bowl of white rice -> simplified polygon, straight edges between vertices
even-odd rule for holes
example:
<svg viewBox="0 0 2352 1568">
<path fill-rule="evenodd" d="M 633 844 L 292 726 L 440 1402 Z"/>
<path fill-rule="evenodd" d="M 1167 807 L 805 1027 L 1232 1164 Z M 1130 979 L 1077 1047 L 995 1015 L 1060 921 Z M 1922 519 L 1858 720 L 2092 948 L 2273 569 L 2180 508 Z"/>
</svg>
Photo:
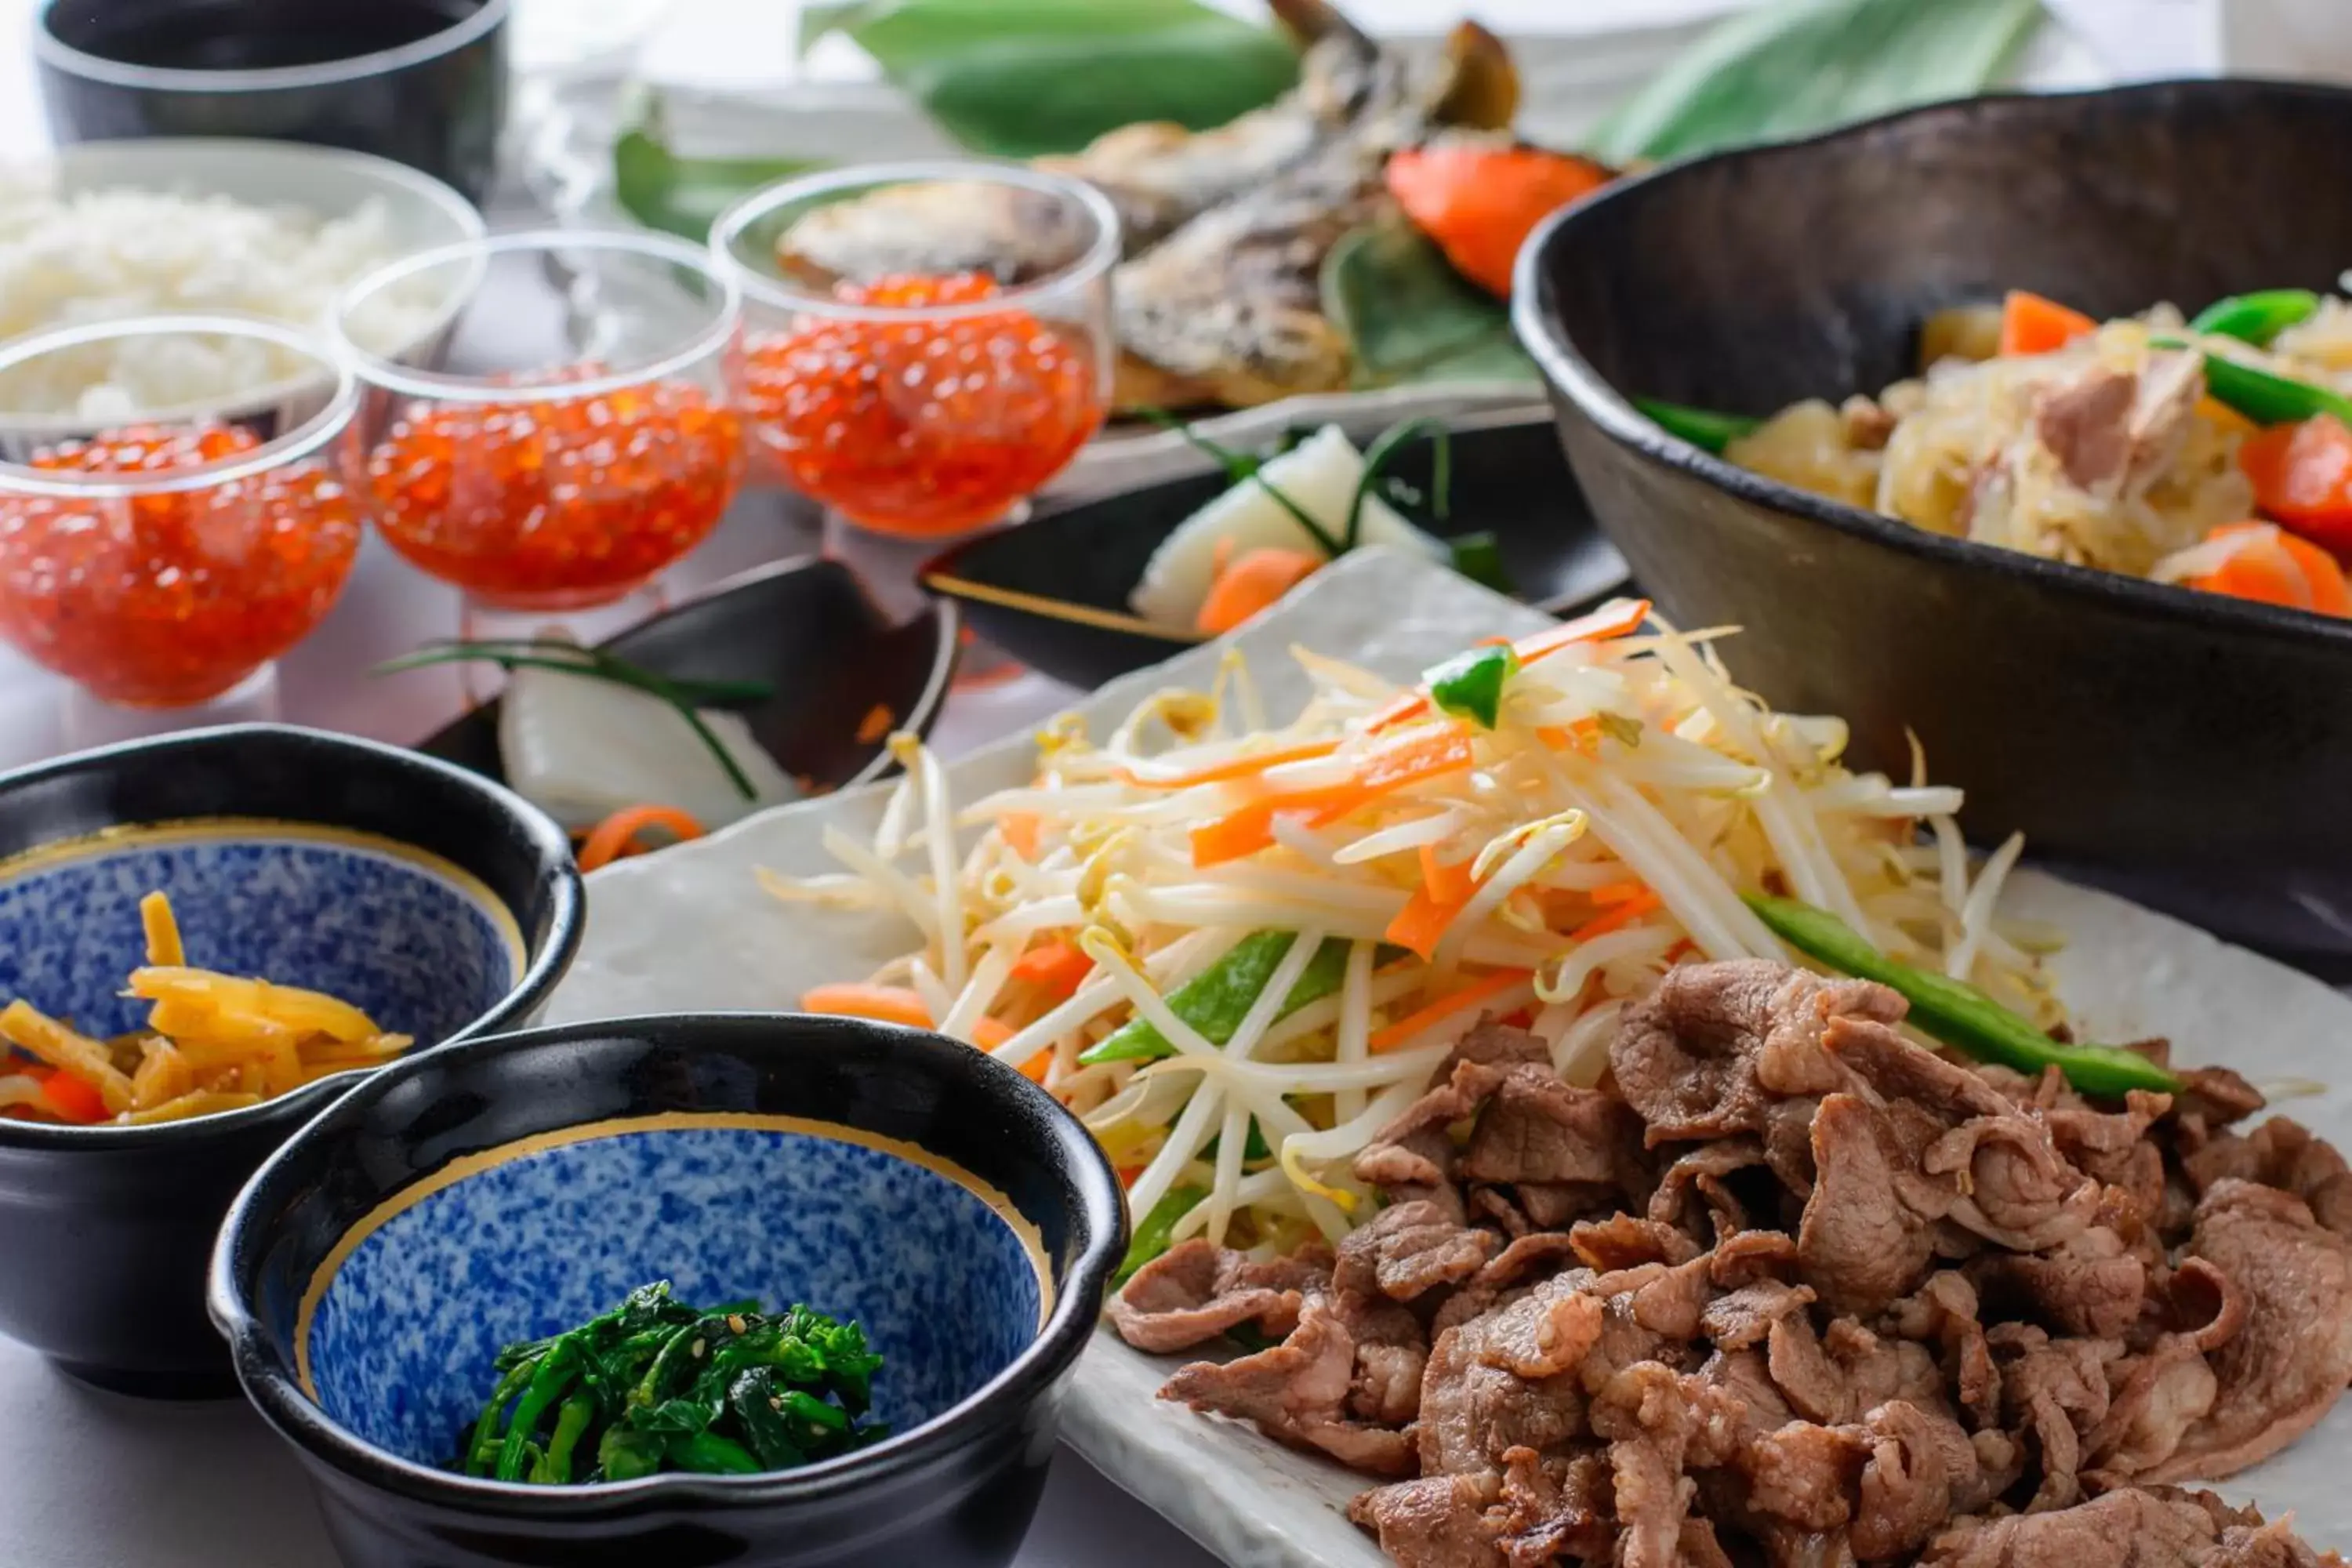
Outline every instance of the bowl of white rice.
<svg viewBox="0 0 2352 1568">
<path fill-rule="evenodd" d="M 390 260 L 485 233 L 481 214 L 448 184 L 389 161 L 355 152 L 255 140 L 160 139 L 91 142 L 66 148 L 38 165 L 0 169 L 0 342 L 60 326 L 177 311 L 257 316 L 309 330 L 321 327 L 343 288 Z M 327 390 L 313 366 L 257 342 L 195 338 L 99 343 L 74 356 L 51 356 L 0 377 L 0 441 L 14 448 L 80 437 L 131 421 L 294 421 Z M 438 272 L 354 329 L 372 351 L 415 366 L 432 367 L 445 347 L 449 327 L 480 279 Z"/>
</svg>

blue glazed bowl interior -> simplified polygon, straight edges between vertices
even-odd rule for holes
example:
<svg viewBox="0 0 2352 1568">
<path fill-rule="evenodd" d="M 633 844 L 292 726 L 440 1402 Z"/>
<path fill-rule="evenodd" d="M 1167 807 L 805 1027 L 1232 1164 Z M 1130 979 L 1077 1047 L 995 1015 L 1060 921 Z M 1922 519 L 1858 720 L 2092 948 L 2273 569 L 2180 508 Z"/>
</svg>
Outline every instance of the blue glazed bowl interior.
<svg viewBox="0 0 2352 1568">
<path fill-rule="evenodd" d="M 0 1001 L 17 997 L 100 1038 L 140 1027 L 148 1005 L 121 995 L 130 972 L 146 962 L 139 901 L 152 890 L 169 895 L 191 965 L 329 993 L 366 1011 L 381 1027 L 432 1045 L 455 1035 L 509 995 L 527 960 L 515 917 L 472 876 L 423 851 L 361 833 L 290 824 L 209 822 L 133 828 L 35 850 L 0 865 Z"/>
<path fill-rule="evenodd" d="M 346 1235 L 314 1277 L 291 1331 L 302 1386 L 331 1418 L 373 1446 L 421 1465 L 445 1466 L 498 1380 L 492 1361 L 506 1343 L 559 1333 L 615 1306 L 631 1289 L 664 1279 L 692 1306 L 752 1298 L 771 1310 L 798 1302 L 861 1325 L 884 1362 L 874 1386 L 875 1415 L 900 1434 L 953 1407 L 1005 1369 L 1034 1341 L 1050 1307 L 1040 1243 L 1001 1196 L 930 1156 L 853 1130 L 772 1116 L 697 1113 L 569 1129 L 468 1158 L 396 1195 Z"/>
</svg>

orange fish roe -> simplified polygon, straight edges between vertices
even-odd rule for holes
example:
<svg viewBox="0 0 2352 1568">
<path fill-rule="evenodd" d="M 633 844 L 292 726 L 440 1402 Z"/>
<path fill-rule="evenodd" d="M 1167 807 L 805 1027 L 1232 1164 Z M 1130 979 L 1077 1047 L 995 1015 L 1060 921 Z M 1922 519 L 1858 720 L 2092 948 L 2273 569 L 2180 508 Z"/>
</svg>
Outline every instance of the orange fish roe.
<svg viewBox="0 0 2352 1568">
<path fill-rule="evenodd" d="M 809 318 L 793 331 L 753 338 L 742 373 L 745 403 L 758 437 L 795 487 L 876 531 L 914 536 L 960 532 L 996 520 L 1057 473 L 1100 426 L 1105 409 L 1086 348 L 1022 310 L 1007 310 L 950 320 L 888 321 Z M 974 302 L 1001 292 L 984 274 L 963 273 L 942 277 L 898 277 L 836 289 L 845 301 L 905 309 Z"/>
<path fill-rule="evenodd" d="M 731 410 L 690 382 L 672 380 L 588 397 L 533 402 L 415 403 L 403 411 L 368 457 L 366 483 L 375 521 L 390 543 L 418 567 L 492 604 L 524 609 L 571 609 L 608 603 L 644 584 L 709 535 L 735 493 L 745 468 L 740 421 Z M 566 380 L 603 374 L 594 365 L 567 371 Z"/>
<path fill-rule="evenodd" d="M 362 531 L 357 505 L 327 457 L 316 456 L 286 467 L 206 488 L 131 497 L 66 498 L 0 493 L 0 633 L 29 657 L 110 701 L 144 707 L 183 707 L 218 696 L 301 639 L 329 612 L 350 572 Z M 243 428 L 208 425 L 178 428 L 129 427 L 35 454 L 30 467 L 58 473 L 163 475 L 234 458 L 260 445 Z"/>
</svg>

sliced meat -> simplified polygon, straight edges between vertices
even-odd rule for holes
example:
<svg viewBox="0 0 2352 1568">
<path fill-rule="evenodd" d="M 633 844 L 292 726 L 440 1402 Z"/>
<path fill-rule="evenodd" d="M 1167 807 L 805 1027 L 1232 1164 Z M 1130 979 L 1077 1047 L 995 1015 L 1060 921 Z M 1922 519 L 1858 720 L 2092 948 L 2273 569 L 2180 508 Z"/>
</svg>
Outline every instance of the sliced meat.
<svg viewBox="0 0 2352 1568">
<path fill-rule="evenodd" d="M 1585 1447 L 1563 1458 L 1539 1455 L 1530 1448 L 1516 1448 L 1506 1453 L 1502 1502 L 1490 1517 L 1497 1525 L 1505 1558 L 1516 1568 L 1536 1568 L 1565 1557 L 1601 1563 L 1611 1557 L 1617 1533 L 1612 1468 L 1604 1451 Z M 1694 1547 L 1687 1532 L 1683 1543 L 1686 1558 Z"/>
<path fill-rule="evenodd" d="M 2105 1364 L 2121 1350 L 2111 1342 L 2080 1339 L 2053 1339 L 2038 1328 L 2004 1322 L 1988 1334 L 2000 1361 L 2004 1421 L 2027 1440 L 2039 1463 L 2042 1478 L 2030 1506 L 2036 1511 L 2064 1508 L 2080 1500 L 2084 1434 L 2096 1428 L 2110 1412 L 2110 1394 Z"/>
<path fill-rule="evenodd" d="M 1922 1568 L 2206 1568 L 2218 1531 L 2212 1518 L 2195 1502 L 2171 1499 L 2143 1489 L 2124 1489 L 2074 1507 L 1990 1520 L 1962 1520 L 1937 1537 L 1919 1560 Z"/>
<path fill-rule="evenodd" d="M 1951 1270 L 1941 1270 L 1931 1276 L 1917 1293 L 1897 1304 L 1890 1315 L 1890 1326 L 1907 1342 L 1936 1345 L 1941 1352 L 1943 1375 L 1955 1401 L 1979 1430 L 1994 1426 L 2000 1418 L 2000 1378 L 1979 1316 L 1980 1306 L 1977 1290 L 1965 1276 Z"/>
<path fill-rule="evenodd" d="M 1669 970 L 1648 996 L 1628 1007 L 1610 1053 L 1617 1088 L 1643 1122 L 1649 1144 L 1763 1131 L 1769 1102 L 1779 1097 L 1822 1094 L 1844 1087 L 1847 1076 L 1822 1051 L 1822 1032 L 1832 1018 L 1845 1016 L 1896 1021 L 1905 1005 L 1893 992 L 1864 982 L 1833 982 L 1763 960 L 1685 965 Z"/>
<path fill-rule="evenodd" d="M 1938 1189 L 1918 1170 L 1918 1152 L 1896 1119 L 1856 1095 L 1834 1094 L 1823 1100 L 1811 1127 L 1816 1183 L 1805 1206 L 1797 1239 L 1802 1275 L 1832 1310 L 1873 1312 L 1916 1289 L 1928 1272 L 1934 1242 L 1931 1221 L 1958 1196 L 1956 1188 Z"/>
<path fill-rule="evenodd" d="M 1594 1434 L 1608 1439 L 1615 1509 L 1621 1531 L 1616 1559 L 1622 1568 L 1678 1568 L 1681 1535 L 1696 1489 L 1685 1469 L 1721 1463 L 1740 1445 L 1742 1411 L 1737 1402 L 1698 1378 L 1678 1374 L 1657 1362 L 1643 1362 L 1619 1372 L 1593 1398 L 1591 1413 Z"/>
<path fill-rule="evenodd" d="M 1139 1271 L 1108 1306 L 1111 1324 L 1128 1344 L 1150 1353 L 1168 1353 L 1195 1347 L 1246 1322 L 1271 1338 L 1286 1337 L 1297 1325 L 1306 1292 L 1325 1288 L 1330 1278 L 1328 1255 L 1313 1248 L 1288 1258 L 1262 1261 L 1197 1237 L 1175 1246 Z"/>
<path fill-rule="evenodd" d="M 1775 1319 L 1768 1331 L 1768 1362 L 1772 1380 L 1791 1408 L 1807 1420 L 1825 1424 L 1844 1421 L 1853 1411 L 1853 1399 L 1843 1377 L 1830 1359 L 1809 1319 L 1800 1313 Z"/>
<path fill-rule="evenodd" d="M 2036 439 L 2055 457 L 2071 484 L 2104 500 L 2138 493 L 2167 471 L 2185 440 L 2192 411 L 2203 389 L 2202 365 L 2195 354 L 2159 350 L 2149 354 L 2144 372 L 2136 374 L 2096 363 L 2041 390 L 2032 415 Z"/>
<path fill-rule="evenodd" d="M 1784 1279 L 1793 1274 L 1800 1258 L 1795 1239 L 1781 1231 L 1750 1230 L 1720 1240 L 1710 1255 L 1712 1278 L 1725 1289 L 1734 1289 L 1767 1279 Z"/>
<path fill-rule="evenodd" d="M 1982 1487 L 1976 1453 L 1967 1435 L 1948 1418 L 1899 1400 L 1885 1403 L 1868 1411 L 1861 1424 L 1868 1454 L 1857 1484 L 1857 1500 L 1848 1535 L 1854 1556 L 1864 1562 L 1906 1559 L 1943 1529 L 1955 1511 L 1980 1508 L 1991 1496 Z"/>
<path fill-rule="evenodd" d="M 1856 1428 L 1792 1420 L 1750 1443 L 1740 1459 L 1748 1482 L 1748 1508 L 1807 1531 L 1824 1532 L 1843 1528 L 1853 1518 L 1854 1491 L 1871 1450 Z"/>
<path fill-rule="evenodd" d="M 2042 1252 L 2065 1245 L 2089 1227 L 2100 1203 L 2101 1187 L 2058 1153 L 2047 1122 L 2039 1115 L 2013 1110 L 1970 1119 L 1937 1141 L 1924 1154 L 1920 1166 L 1928 1175 L 1956 1178 L 1961 1193 L 1947 1212 L 1954 1225 L 2016 1253 Z"/>
<path fill-rule="evenodd" d="M 1744 1349 L 1764 1342 L 1776 1321 L 1804 1310 L 1816 1298 L 1809 1287 L 1791 1285 L 1766 1279 L 1725 1294 L 1706 1305 L 1700 1315 L 1699 1328 L 1720 1350 Z"/>
<path fill-rule="evenodd" d="M 2177 1452 L 2188 1430 L 2211 1410 L 2219 1383 L 2193 1336 L 2168 1334 L 2145 1353 L 2124 1360 L 2109 1369 L 2110 1402 L 2107 1415 L 2084 1436 L 2086 1465 L 2110 1477 L 2130 1478 L 2156 1469 Z"/>
<path fill-rule="evenodd" d="M 2352 1376 L 2352 1244 L 2320 1226 L 2307 1205 L 2289 1193 L 2233 1179 L 2217 1183 L 2200 1202 L 2189 1252 L 2210 1264 L 2242 1292 L 2246 1307 L 2242 1329 L 2208 1355 L 2219 1385 L 2209 1415 L 2188 1431 L 2172 1458 L 2147 1474 L 2157 1481 L 2225 1477 L 2279 1450 L 2326 1415 Z"/>
<path fill-rule="evenodd" d="M 1567 1440 L 1581 1429 L 1584 1419 L 1579 1365 L 1603 1332 L 1604 1303 L 1586 1289 L 1593 1276 L 1581 1270 L 1549 1278 L 1503 1307 L 1437 1335 L 1424 1372 L 1416 1434 L 1420 1463 L 1424 1475 L 1475 1473 L 1492 1469 L 1508 1449 L 1522 1447 L 1542 1451 Z"/>
<path fill-rule="evenodd" d="M 1383 1552 L 1402 1568 L 1506 1568 L 1507 1561 L 1497 1544 L 1497 1531 L 1486 1517 L 1486 1510 L 1500 1496 L 1500 1480 L 1492 1471 L 1470 1475 L 1437 1475 L 1378 1488 L 1352 1499 L 1347 1512 L 1350 1521 L 1375 1534 Z"/>
<path fill-rule="evenodd" d="M 1323 1298 L 1307 1302 L 1297 1329 L 1281 1345 L 1224 1363 L 1195 1363 L 1180 1369 L 1160 1391 L 1160 1397 L 1184 1403 L 1195 1411 L 1218 1413 L 1254 1422 L 1266 1434 L 1295 1447 L 1325 1453 L 1355 1468 L 1381 1475 L 1409 1475 L 1413 1462 L 1412 1444 L 1404 1433 L 1348 1418 L 1345 1411 L 1355 1384 L 1356 1343 L 1337 1310 Z"/>
<path fill-rule="evenodd" d="M 1981 1257 L 1970 1265 L 1970 1274 L 1985 1297 L 2004 1316 L 2024 1316 L 2063 1334 L 2120 1338 L 2138 1320 L 2147 1293 L 2147 1267 L 2141 1258 L 2127 1249 L 2116 1230 L 2094 1226 L 2051 1253 L 2037 1255 L 2002 1252 Z"/>
<path fill-rule="evenodd" d="M 1491 1093 L 1480 1113 L 1460 1163 L 1462 1174 L 1476 1181 L 1505 1184 L 1535 1183 L 1612 1184 L 1617 1177 L 1617 1148 L 1637 1133 L 1629 1110 L 1616 1096 L 1565 1084 L 1547 1061 L 1540 1066 L 1521 1065 L 1510 1068 Z"/>
<path fill-rule="evenodd" d="M 1495 1253 L 1497 1239 L 1492 1232 L 1468 1228 L 1455 1222 L 1439 1205 L 1425 1200 L 1391 1205 L 1348 1237 L 1339 1249 L 1331 1280 L 1339 1290 L 1408 1302 L 1436 1288 L 1458 1283 L 1476 1274 Z"/>
<path fill-rule="evenodd" d="M 1765 1152 L 1761 1140 L 1750 1134 L 1718 1140 L 1680 1155 L 1662 1173 L 1647 1208 L 1651 1218 L 1669 1223 L 1682 1224 L 1690 1194 L 1704 1182 L 1720 1183 L 1726 1175 L 1765 1165 Z"/>
<path fill-rule="evenodd" d="M 1824 1047 L 1836 1063 L 1858 1075 L 1884 1101 L 1909 1103 L 1950 1124 L 1972 1118 L 1997 1117 L 2017 1110 L 2015 1104 L 1980 1075 L 1907 1040 L 1883 1020 L 1843 1017 L 1832 1020 L 1822 1036 Z"/>
<path fill-rule="evenodd" d="M 2073 1165 L 2098 1182 L 2129 1193 L 2142 1213 L 2154 1215 L 2161 1207 L 2165 1173 L 2161 1148 L 2147 1136 L 2148 1130 L 2168 1113 L 2172 1101 L 2169 1095 L 2131 1089 L 2124 1112 L 2103 1112 L 2086 1107 L 2061 1106 L 2046 1110 L 2045 1118 L 2059 1152 Z"/>
<path fill-rule="evenodd" d="M 1577 1255 L 1592 1268 L 1602 1271 L 1633 1268 L 1644 1263 L 1681 1264 L 1699 1256 L 1699 1247 L 1687 1235 L 1667 1224 L 1622 1214 L 1606 1220 L 1579 1222 L 1569 1233 Z"/>
<path fill-rule="evenodd" d="M 2200 1195 L 2225 1179 L 2250 1181 L 2290 1192 L 2305 1201 L 2321 1225 L 2338 1235 L 2352 1236 L 2352 1171 L 2339 1152 L 2289 1118 L 2273 1117 L 2246 1135 L 2220 1133 L 2183 1160 L 2184 1169 Z"/>
</svg>

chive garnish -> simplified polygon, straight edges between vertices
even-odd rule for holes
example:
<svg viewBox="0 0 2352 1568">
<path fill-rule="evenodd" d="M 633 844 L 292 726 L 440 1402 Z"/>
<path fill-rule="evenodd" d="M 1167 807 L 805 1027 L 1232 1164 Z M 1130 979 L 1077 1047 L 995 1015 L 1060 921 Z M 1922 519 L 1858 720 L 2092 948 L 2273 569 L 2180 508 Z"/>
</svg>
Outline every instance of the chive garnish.
<svg viewBox="0 0 2352 1568">
<path fill-rule="evenodd" d="M 749 680 L 700 679 L 666 677 L 603 650 L 556 638 L 528 639 L 443 639 L 426 643 L 414 653 L 380 664 L 373 673 L 385 675 L 448 663 L 488 662 L 509 672 L 525 668 L 554 670 L 597 679 L 654 696 L 676 709 L 709 752 L 744 800 L 757 800 L 758 789 L 702 717 L 698 706 L 758 702 L 774 694 L 769 683 Z"/>
</svg>

